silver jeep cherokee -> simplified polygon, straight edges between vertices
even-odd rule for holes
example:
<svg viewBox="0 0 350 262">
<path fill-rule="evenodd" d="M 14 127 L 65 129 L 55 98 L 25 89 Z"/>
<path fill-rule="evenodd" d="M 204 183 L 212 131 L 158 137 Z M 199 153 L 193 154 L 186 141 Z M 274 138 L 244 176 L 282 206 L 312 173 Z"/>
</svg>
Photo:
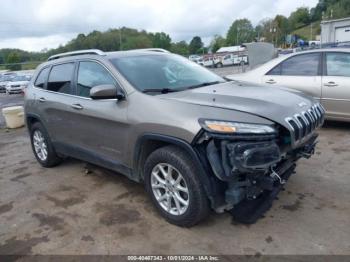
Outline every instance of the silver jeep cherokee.
<svg viewBox="0 0 350 262">
<path fill-rule="evenodd" d="M 245 223 L 254 223 L 271 205 L 272 201 L 294 171 L 297 160 L 302 157 L 310 157 L 314 151 L 317 135 L 314 130 L 323 124 L 324 109 L 318 102 L 295 91 L 257 86 L 242 82 L 229 82 L 204 68 L 180 56 L 156 49 L 104 53 L 98 50 L 86 50 L 55 55 L 38 67 L 26 91 L 25 98 L 26 120 L 35 157 L 43 167 L 52 167 L 58 164 L 67 156 L 83 160 L 118 172 L 137 182 L 142 182 L 160 213 L 171 223 L 182 226 L 192 226 L 207 216 L 210 209 L 220 212 L 230 211 L 236 220 Z"/>
</svg>

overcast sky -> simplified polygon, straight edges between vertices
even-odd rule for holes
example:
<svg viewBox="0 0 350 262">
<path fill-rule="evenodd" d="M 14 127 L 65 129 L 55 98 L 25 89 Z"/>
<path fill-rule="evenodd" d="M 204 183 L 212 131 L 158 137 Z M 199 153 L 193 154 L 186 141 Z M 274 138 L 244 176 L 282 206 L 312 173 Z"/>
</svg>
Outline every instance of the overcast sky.
<svg viewBox="0 0 350 262">
<path fill-rule="evenodd" d="M 0 2 L 0 48 L 8 47 L 34 51 L 39 51 L 45 48 L 53 48 L 65 43 L 80 33 L 87 33 L 95 29 L 104 30 L 125 26 L 150 31 L 163 31 L 169 34 L 174 41 L 184 40 L 188 41 L 195 35 L 200 35 L 207 44 L 214 34 L 224 35 L 233 21 L 238 18 L 248 18 L 256 25 L 261 20 L 267 17 L 274 17 L 277 13 L 287 16 L 298 7 L 302 6 L 313 7 L 317 4 L 318 0 L 6 0 Z"/>
</svg>

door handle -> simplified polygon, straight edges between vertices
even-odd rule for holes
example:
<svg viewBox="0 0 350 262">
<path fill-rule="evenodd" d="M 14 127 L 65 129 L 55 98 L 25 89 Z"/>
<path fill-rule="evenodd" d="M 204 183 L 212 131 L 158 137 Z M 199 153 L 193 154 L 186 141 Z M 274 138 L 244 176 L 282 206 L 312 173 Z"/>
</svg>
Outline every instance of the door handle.
<svg viewBox="0 0 350 262">
<path fill-rule="evenodd" d="M 335 82 L 331 81 L 332 82 L 325 83 L 324 86 L 332 87 L 337 86 L 338 86 Z"/>
<path fill-rule="evenodd" d="M 275 80 L 271 79 L 270 79 L 266 81 L 266 83 L 270 84 L 274 84 L 277 82 Z"/>
<path fill-rule="evenodd" d="M 84 107 L 79 104 L 73 104 L 70 106 L 74 109 L 78 110 L 82 110 L 83 108 Z"/>
<path fill-rule="evenodd" d="M 43 97 L 41 97 L 37 100 L 39 100 L 39 102 L 45 102 L 47 100 Z"/>
</svg>

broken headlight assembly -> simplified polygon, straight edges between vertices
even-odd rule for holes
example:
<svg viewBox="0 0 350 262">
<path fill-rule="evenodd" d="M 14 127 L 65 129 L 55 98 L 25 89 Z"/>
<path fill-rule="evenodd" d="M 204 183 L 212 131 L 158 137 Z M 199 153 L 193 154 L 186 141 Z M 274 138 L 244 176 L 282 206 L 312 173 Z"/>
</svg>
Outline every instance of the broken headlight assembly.
<svg viewBox="0 0 350 262">
<path fill-rule="evenodd" d="M 237 122 L 226 121 L 214 120 L 208 120 L 200 119 L 199 122 L 200 124 L 206 131 L 211 132 L 225 134 L 229 134 L 246 135 L 253 134 L 257 135 L 261 134 L 262 135 L 275 134 L 278 132 L 277 131 L 274 127 L 270 125 L 256 124 Z"/>
<path fill-rule="evenodd" d="M 212 168 L 217 177 L 222 180 L 229 180 L 240 174 L 255 173 L 260 172 L 265 173 L 273 165 L 281 160 L 281 155 L 279 147 L 276 143 L 276 138 L 278 134 L 278 130 L 274 125 L 270 125 L 213 120 L 200 120 L 200 123 L 204 130 L 213 138 L 207 145 L 207 157 Z"/>
</svg>

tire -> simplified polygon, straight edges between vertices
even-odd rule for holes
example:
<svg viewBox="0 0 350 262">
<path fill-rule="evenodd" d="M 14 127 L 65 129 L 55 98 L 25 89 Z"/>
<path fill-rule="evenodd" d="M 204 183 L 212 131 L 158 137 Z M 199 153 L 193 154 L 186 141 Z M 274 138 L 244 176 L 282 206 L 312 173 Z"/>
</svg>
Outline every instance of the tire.
<svg viewBox="0 0 350 262">
<path fill-rule="evenodd" d="M 193 226 L 208 216 L 210 210 L 209 207 L 209 203 L 202 185 L 198 176 L 198 171 L 193 161 L 186 152 L 175 146 L 167 146 L 154 151 L 147 159 L 144 167 L 145 181 L 145 187 L 153 202 L 162 216 L 169 222 L 178 226 L 187 227 Z M 172 170 L 171 173 L 172 181 L 176 184 L 171 186 L 171 181 L 167 182 L 162 172 L 160 166 L 167 172 L 169 171 L 169 166 Z M 154 173 L 157 173 L 160 178 L 166 183 L 168 183 L 168 189 L 166 186 L 162 188 L 163 184 L 156 179 Z M 166 195 L 166 189 L 168 192 L 168 197 L 162 203 L 156 198 L 160 199 Z M 186 205 L 179 201 L 180 198 L 189 204 Z M 170 198 L 170 212 L 168 206 L 168 198 Z M 187 188 L 188 193 L 185 193 L 185 189 Z M 183 178 L 180 180 L 178 174 Z M 177 185 L 175 180 L 179 180 Z M 161 195 L 163 191 L 165 195 Z M 176 188 L 182 188 L 179 190 Z"/>
<path fill-rule="evenodd" d="M 221 63 L 219 63 L 215 66 L 218 68 L 222 68 L 223 66 L 223 64 Z"/>
<path fill-rule="evenodd" d="M 240 63 L 240 66 L 244 66 L 245 64 L 244 60 L 243 62 L 242 60 Z"/>
<path fill-rule="evenodd" d="M 31 126 L 30 133 L 31 143 L 33 152 L 37 160 L 40 164 L 42 166 L 47 168 L 56 166 L 62 162 L 62 160 L 56 153 L 46 130 L 40 122 L 36 122 Z M 39 138 L 42 138 L 42 142 L 38 144 Z M 42 153 L 45 152 L 44 147 L 46 150 L 46 154 Z M 37 149 L 39 148 L 40 150 Z"/>
</svg>

